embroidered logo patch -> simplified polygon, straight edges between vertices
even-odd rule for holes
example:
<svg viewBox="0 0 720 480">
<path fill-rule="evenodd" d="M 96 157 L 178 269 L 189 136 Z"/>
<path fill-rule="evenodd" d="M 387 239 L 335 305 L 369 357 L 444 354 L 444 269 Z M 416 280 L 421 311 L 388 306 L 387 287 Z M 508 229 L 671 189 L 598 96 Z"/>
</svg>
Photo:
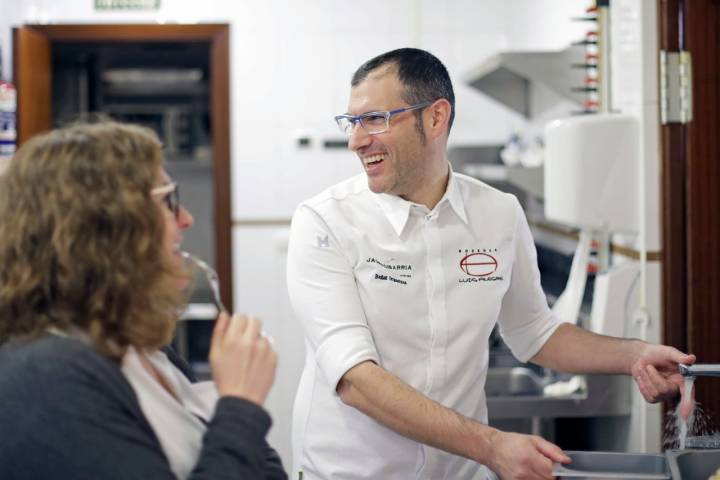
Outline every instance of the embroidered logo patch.
<svg viewBox="0 0 720 480">
<path fill-rule="evenodd" d="M 320 248 L 329 248 L 329 237 L 330 236 L 326 235 L 322 237 L 318 235 L 316 236 L 317 242 L 317 247 Z"/>
<path fill-rule="evenodd" d="M 407 285 L 412 276 L 413 269 L 411 264 L 396 263 L 394 258 L 384 261 L 372 256 L 366 258 L 365 263 L 375 266 L 380 272 L 375 272 L 373 278 L 376 280 L 381 280 L 403 285 Z"/>
<path fill-rule="evenodd" d="M 498 264 L 496 258 L 491 255 L 484 253 L 473 253 L 465 255 L 461 260 L 460 263 L 461 270 L 468 275 L 480 277 L 491 275 L 497 270 Z"/>
<path fill-rule="evenodd" d="M 497 252 L 497 249 L 473 249 L 471 250 L 457 250 L 461 255 L 459 266 L 462 272 L 469 277 L 459 279 L 459 283 L 498 281 L 504 280 L 502 276 L 494 276 L 499 266 L 496 254 L 490 254 Z"/>
</svg>

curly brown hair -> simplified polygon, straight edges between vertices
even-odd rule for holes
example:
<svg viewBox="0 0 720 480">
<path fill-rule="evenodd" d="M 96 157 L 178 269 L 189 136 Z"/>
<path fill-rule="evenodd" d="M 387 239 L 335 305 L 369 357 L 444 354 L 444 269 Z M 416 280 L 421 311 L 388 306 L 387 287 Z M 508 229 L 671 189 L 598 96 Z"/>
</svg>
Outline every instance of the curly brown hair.
<svg viewBox="0 0 720 480">
<path fill-rule="evenodd" d="M 95 348 L 104 355 L 119 360 L 129 345 L 141 348 L 156 348 L 170 343 L 179 311 L 185 299 L 177 286 L 177 277 L 184 274 L 174 268 L 162 246 L 164 227 L 162 212 L 150 193 L 162 168 L 161 145 L 156 135 L 147 128 L 112 122 L 65 127 L 33 138 L 18 150 L 0 181 L 0 345 L 11 339 L 35 339 L 51 328 L 67 331 L 81 330 L 89 336 Z"/>
</svg>

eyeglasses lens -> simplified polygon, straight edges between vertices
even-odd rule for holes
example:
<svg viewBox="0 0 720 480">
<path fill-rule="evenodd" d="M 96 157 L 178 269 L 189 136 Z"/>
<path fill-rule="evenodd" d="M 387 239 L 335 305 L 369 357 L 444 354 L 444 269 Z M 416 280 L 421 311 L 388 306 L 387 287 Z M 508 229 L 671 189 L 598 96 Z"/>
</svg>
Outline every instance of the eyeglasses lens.
<svg viewBox="0 0 720 480">
<path fill-rule="evenodd" d="M 336 120 L 340 131 L 346 134 L 350 135 L 352 132 L 354 124 L 352 120 L 346 117 L 338 117 Z"/>
<path fill-rule="evenodd" d="M 352 134 L 355 126 L 358 121 L 368 134 L 373 134 L 382 133 L 388 130 L 389 126 L 388 123 L 389 115 L 385 112 L 379 112 L 376 114 L 368 114 L 358 117 L 343 116 L 336 118 L 340 131 L 348 135 Z"/>
<path fill-rule="evenodd" d="M 179 196 L 179 188 L 176 184 L 175 187 L 172 191 L 168 193 L 165 199 L 167 206 L 173 213 L 176 218 L 179 218 L 180 203 Z"/>
</svg>

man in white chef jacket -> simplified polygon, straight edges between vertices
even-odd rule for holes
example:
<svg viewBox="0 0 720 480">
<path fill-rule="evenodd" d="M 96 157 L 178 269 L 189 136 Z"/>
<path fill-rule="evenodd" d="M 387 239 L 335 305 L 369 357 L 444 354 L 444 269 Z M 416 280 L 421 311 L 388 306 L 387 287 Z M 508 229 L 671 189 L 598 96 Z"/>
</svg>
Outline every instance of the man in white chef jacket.
<svg viewBox="0 0 720 480">
<path fill-rule="evenodd" d="M 565 372 L 632 374 L 646 400 L 657 403 L 678 393 L 677 363 L 693 363 L 695 358 L 668 347 L 597 335 L 560 321 L 550 312 L 540 285 L 534 245 L 524 214 L 516 198 L 451 170 L 445 149 L 454 114 L 454 92 L 445 66 L 430 53 L 415 49 L 399 49 L 379 56 L 363 64 L 353 75 L 348 112 L 335 118 L 341 129 L 349 135 L 349 148 L 356 153 L 365 171 L 300 204 L 293 218 L 287 272 L 290 298 L 306 334 L 307 358 L 296 399 L 293 424 L 294 476 L 308 480 L 395 479 L 469 479 L 485 464 L 503 478 L 551 478 L 552 463 L 569 461 L 560 448 L 536 436 L 504 432 L 488 426 L 484 387 L 488 366 L 488 337 L 497 322 L 503 338 L 518 359 Z"/>
</svg>

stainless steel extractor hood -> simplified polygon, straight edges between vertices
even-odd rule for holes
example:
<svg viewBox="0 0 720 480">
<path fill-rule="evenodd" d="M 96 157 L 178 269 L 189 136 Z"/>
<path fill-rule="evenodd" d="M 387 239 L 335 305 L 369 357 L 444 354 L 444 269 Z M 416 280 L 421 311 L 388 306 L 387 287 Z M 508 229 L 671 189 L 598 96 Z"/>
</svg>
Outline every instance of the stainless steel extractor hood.
<svg viewBox="0 0 720 480">
<path fill-rule="evenodd" d="M 462 77 L 469 85 L 527 117 L 531 115 L 530 88 L 531 82 L 539 82 L 558 94 L 579 104 L 585 99 L 585 93 L 581 91 L 574 92 L 572 88 L 583 87 L 586 71 L 583 66 L 585 50 L 581 45 L 574 45 L 560 51 L 500 52 L 490 57 Z"/>
</svg>

